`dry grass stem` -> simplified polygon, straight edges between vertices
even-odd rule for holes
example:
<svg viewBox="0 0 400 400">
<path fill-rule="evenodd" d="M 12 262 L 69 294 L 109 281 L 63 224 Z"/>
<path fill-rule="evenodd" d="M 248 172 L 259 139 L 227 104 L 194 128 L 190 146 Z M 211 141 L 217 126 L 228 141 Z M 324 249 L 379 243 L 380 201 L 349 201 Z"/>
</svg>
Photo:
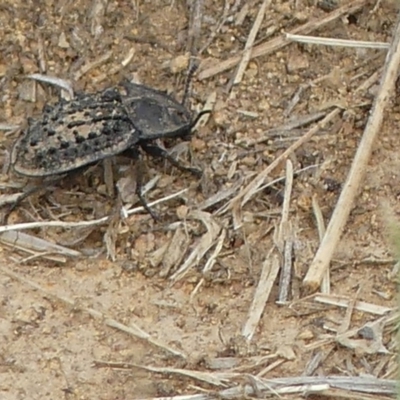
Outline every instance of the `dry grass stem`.
<svg viewBox="0 0 400 400">
<path fill-rule="evenodd" d="M 66 258 L 60 256 L 74 257 L 78 257 L 82 256 L 82 253 L 50 242 L 46 240 L 21 232 L 12 231 L 0 233 L 0 241 L 8 246 L 12 247 L 14 249 L 18 249 L 35 255 L 40 254 L 44 258 L 59 262 L 66 263 Z"/>
<path fill-rule="evenodd" d="M 45 73 L 47 70 L 46 53 L 44 44 L 43 40 L 43 36 L 39 33 L 37 36 L 38 52 L 38 58 L 39 68 L 42 73 Z"/>
<path fill-rule="evenodd" d="M 194 210 L 187 217 L 193 219 L 198 220 L 203 223 L 207 230 L 202 236 L 193 250 L 187 257 L 185 261 L 181 266 L 170 278 L 173 284 L 182 279 L 192 267 L 195 267 L 202 260 L 204 256 L 216 243 L 216 239 L 220 232 L 221 228 L 217 222 L 212 218 L 211 214 L 202 211 Z"/>
<path fill-rule="evenodd" d="M 326 229 L 324 220 L 320 206 L 316 194 L 312 195 L 312 208 L 316 223 L 320 242 L 321 242 L 325 234 Z M 330 272 L 328 268 L 322 280 L 320 289 L 321 293 L 330 294 Z"/>
<path fill-rule="evenodd" d="M 118 200 L 113 213 L 110 217 L 108 223 L 107 229 L 103 237 L 103 242 L 105 243 L 107 255 L 107 258 L 113 260 L 111 261 L 116 261 L 117 257 L 116 247 L 116 243 L 118 238 L 118 228 L 120 224 L 121 219 L 120 206 L 120 200 Z"/>
<path fill-rule="evenodd" d="M 289 233 L 289 217 L 291 196 L 293 187 L 293 165 L 291 161 L 287 159 L 286 164 L 286 173 L 284 197 L 282 209 L 282 216 L 278 232 L 277 239 L 277 245 L 280 251 L 283 252 L 284 246 L 284 242 L 288 239 Z"/>
<path fill-rule="evenodd" d="M 113 160 L 110 158 L 106 158 L 108 159 L 103 160 L 104 174 L 104 181 L 106 186 L 107 194 L 112 198 L 116 197 L 115 196 L 115 186 L 113 170 Z"/>
<path fill-rule="evenodd" d="M 308 44 L 322 45 L 344 47 L 360 48 L 381 49 L 388 49 L 390 44 L 389 43 L 377 42 L 360 41 L 352 40 L 348 40 L 332 38 L 327 38 L 310 36 L 300 35 L 292 35 L 294 34 L 286 34 L 286 38 L 291 41 L 296 42 Z"/>
<path fill-rule="evenodd" d="M 313 295 L 314 301 L 318 302 L 323 304 L 332 305 L 342 308 L 348 308 L 352 301 L 350 298 L 344 296 L 334 295 L 316 294 Z M 362 301 L 355 301 L 354 308 L 359 311 L 368 313 L 376 315 L 384 315 L 388 313 L 393 311 L 393 309 L 388 307 L 380 306 L 375 304 L 369 303 Z"/>
<path fill-rule="evenodd" d="M 288 361 L 284 359 L 280 359 L 271 363 L 266 367 L 260 371 L 257 375 L 257 377 L 262 378 L 266 375 L 286 362 Z"/>
<path fill-rule="evenodd" d="M 361 398 L 386 400 L 385 395 L 392 396 L 396 394 L 396 390 L 397 384 L 395 380 L 384 379 L 380 379 L 369 376 L 358 377 L 358 376 L 345 377 L 335 376 L 297 377 L 266 379 L 250 376 L 247 382 L 241 379 L 229 388 L 218 392 L 208 391 L 206 393 L 183 396 L 168 397 L 169 400 L 209 400 L 225 398 L 230 399 L 238 398 L 239 399 L 249 396 L 254 396 L 257 398 L 264 398 L 268 395 L 303 394 L 311 395 L 315 393 L 319 395 L 325 393 L 329 390 L 336 393 L 340 393 L 342 398 L 363 399 Z M 140 400 L 164 400 L 166 397 L 158 398 L 154 397 Z"/>
<path fill-rule="evenodd" d="M 262 313 L 264 312 L 265 306 L 277 277 L 280 269 L 280 263 L 279 256 L 272 251 L 270 251 L 266 257 L 263 263 L 260 277 L 253 299 L 246 322 L 241 333 L 247 340 L 251 340 L 259 323 Z"/>
<path fill-rule="evenodd" d="M 20 126 L 19 125 L 15 125 L 7 123 L 0 123 L 0 131 L 7 131 L 9 135 L 10 134 L 13 132 L 14 132 L 20 128 Z M 11 132 L 11 133 L 9 132 L 10 130 Z"/>
<path fill-rule="evenodd" d="M 151 260 L 151 265 L 158 265 L 162 262 L 162 267 L 160 270 L 158 275 L 163 278 L 167 278 L 169 275 L 171 270 L 178 265 L 180 265 L 182 261 L 185 256 L 187 251 L 190 244 L 190 237 L 188 233 L 186 228 L 185 223 L 180 223 L 176 228 L 173 236 L 170 241 L 163 246 L 152 253 Z"/>
<path fill-rule="evenodd" d="M 284 176 L 280 176 L 282 177 L 277 178 L 258 188 L 256 193 L 260 192 L 271 186 L 275 185 L 277 183 L 282 182 L 287 178 Z M 295 171 L 294 172 L 294 176 L 297 176 L 304 172 L 314 170 L 312 169 L 317 169 L 320 165 L 321 164 L 317 164 L 315 165 L 310 165 L 308 166 Z"/>
<path fill-rule="evenodd" d="M 37 81 L 42 82 L 56 86 L 64 90 L 68 93 L 69 98 L 72 99 L 74 98 L 74 91 L 71 82 L 68 81 L 64 79 L 59 78 L 41 74 L 33 74 L 26 76 L 29 78 Z"/>
<path fill-rule="evenodd" d="M 369 88 L 377 82 L 382 73 L 382 69 L 380 68 L 372 74 L 369 78 L 365 80 L 363 84 L 358 87 L 355 91 L 355 93 L 367 91 Z"/>
<path fill-rule="evenodd" d="M 78 71 L 76 71 L 73 77 L 74 81 L 78 81 L 86 74 L 91 70 L 97 68 L 110 60 L 113 54 L 112 50 L 107 52 L 95 60 L 90 62 L 88 62 L 81 67 Z"/>
<path fill-rule="evenodd" d="M 115 75 L 120 72 L 133 60 L 135 53 L 135 49 L 131 48 L 128 53 L 126 57 L 121 61 L 121 63 L 110 69 L 105 73 L 100 74 L 96 77 L 93 80 L 94 83 L 99 83 L 104 81 L 108 79 L 112 76 Z"/>
<path fill-rule="evenodd" d="M 286 166 L 286 175 L 284 197 L 282 209 L 282 216 L 277 236 L 276 243 L 280 252 L 283 256 L 283 260 L 279 283 L 278 304 L 285 304 L 288 299 L 291 281 L 293 237 L 294 235 L 290 224 L 289 217 L 291 196 L 293 187 L 293 165 L 291 161 L 287 159 Z"/>
<path fill-rule="evenodd" d="M 201 286 L 205 283 L 205 279 L 204 276 L 207 276 L 211 271 L 223 247 L 226 237 L 226 230 L 222 228 L 222 231 L 220 235 L 216 241 L 216 245 L 214 250 L 207 261 L 203 269 L 202 270 L 202 274 L 203 276 L 200 280 L 191 294 L 191 299 L 192 301 L 194 297 L 199 290 Z"/>
<path fill-rule="evenodd" d="M 279 285 L 279 292 L 278 297 L 277 304 L 284 305 L 288 302 L 292 277 L 292 270 L 293 266 L 292 262 L 293 256 L 293 241 L 291 237 L 288 237 L 285 241 L 284 245 L 283 254 L 283 263 L 280 276 Z"/>
<path fill-rule="evenodd" d="M 191 378 L 202 382 L 207 383 L 213 386 L 222 387 L 226 387 L 230 379 L 235 378 L 240 374 L 232 373 L 212 373 L 206 372 L 187 369 L 182 369 L 166 367 L 161 367 L 147 366 L 138 364 L 118 362 L 109 362 L 98 360 L 94 362 L 96 367 L 104 367 L 122 369 L 142 369 L 154 373 L 171 375 L 171 374 L 180 376 L 181 377 Z"/>
<path fill-rule="evenodd" d="M 320 365 L 324 362 L 333 351 L 335 345 L 331 345 L 326 347 L 328 348 L 323 350 L 325 351 L 319 351 L 311 358 L 307 364 L 303 374 L 303 376 L 310 376 L 315 375 L 316 370 L 318 369 Z"/>
<path fill-rule="evenodd" d="M 339 334 L 345 332 L 349 330 L 351 324 L 351 320 L 357 300 L 356 300 L 358 295 L 360 291 L 360 288 L 359 288 L 356 295 L 351 299 L 350 300 L 346 309 L 345 315 L 337 331 Z"/>
<path fill-rule="evenodd" d="M 64 228 L 87 227 L 99 225 L 107 223 L 110 217 L 108 216 L 97 219 L 88 221 L 71 222 L 57 221 L 45 221 L 26 223 L 14 224 L 10 225 L 0 226 L 0 233 L 5 232 L 20 230 L 24 230 L 31 229 L 49 227 L 60 227 Z M 152 202 L 148 204 L 151 207 L 169 200 L 179 197 L 187 191 L 187 189 L 183 189 L 183 190 Z M 144 211 L 143 207 L 137 207 L 125 211 L 127 216 L 135 214 Z"/>
<path fill-rule="evenodd" d="M 198 211 L 199 210 L 205 210 L 210 207 L 211 207 L 220 202 L 232 196 L 236 193 L 243 183 L 243 179 L 239 179 L 239 180 L 232 185 L 232 186 L 225 189 L 221 189 L 216 193 L 208 198 L 202 203 L 197 206 Z"/>
</svg>

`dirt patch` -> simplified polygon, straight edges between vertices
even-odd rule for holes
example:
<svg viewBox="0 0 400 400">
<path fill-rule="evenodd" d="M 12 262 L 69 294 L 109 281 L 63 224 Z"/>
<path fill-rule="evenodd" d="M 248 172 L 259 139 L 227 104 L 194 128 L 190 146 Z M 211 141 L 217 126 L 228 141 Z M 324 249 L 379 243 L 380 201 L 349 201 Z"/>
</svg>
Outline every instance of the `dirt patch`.
<svg viewBox="0 0 400 400">
<path fill-rule="evenodd" d="M 204 170 L 201 180 L 146 157 L 146 177 L 159 179 L 146 195 L 150 202 L 187 189 L 183 194 L 153 207 L 162 219 L 156 223 L 145 212 L 118 219 L 116 196 L 108 194 L 101 164 L 63 181 L 45 194 L 32 196 L 10 215 L 10 223 L 58 220 L 77 223 L 116 214 L 113 222 L 84 228 L 39 227 L 26 233 L 83 252 L 86 257 L 59 262 L 5 245 L 1 246 L 0 299 L 0 397 L 6 399 L 129 399 L 212 393 L 240 385 L 255 389 L 257 379 L 334 376 L 362 377 L 366 374 L 382 379 L 394 379 L 396 373 L 394 336 L 389 322 L 376 323 L 387 310 L 395 307 L 396 286 L 392 276 L 394 261 L 388 243 L 389 211 L 399 214 L 400 170 L 398 123 L 400 108 L 395 97 L 388 111 L 361 189 L 331 266 L 331 293 L 322 297 L 307 297 L 300 286 L 320 242 L 312 204 L 316 202 L 326 225 L 329 221 L 365 127 L 380 75 L 364 90 L 357 89 L 384 65 L 386 51 L 292 43 L 250 60 L 240 83 L 231 88 L 232 76 L 263 2 L 204 1 L 201 35 L 194 40 L 200 66 L 192 85 L 191 108 L 196 111 L 215 94 L 216 100 L 210 120 L 197 130 L 190 144 L 165 141 L 184 161 Z M 0 6 L 0 71 L 2 128 L 1 145 L 4 163 L 17 133 L 11 133 L 13 125 L 23 125 L 27 117 L 38 117 L 45 103 L 58 101 L 60 90 L 25 78 L 27 74 L 40 73 L 70 80 L 75 91 L 96 91 L 117 84 L 123 78 L 134 79 L 182 98 L 188 46 L 189 8 L 182 2 L 75 1 L 49 2 L 4 1 Z M 258 283 L 275 261 L 281 266 L 283 246 L 277 237 L 285 188 L 285 164 L 273 170 L 265 186 L 240 211 L 241 228 L 235 230 L 232 210 L 221 211 L 238 192 L 335 106 L 342 111 L 290 157 L 295 173 L 289 213 L 292 247 L 292 273 L 288 303 L 277 305 L 279 275 L 250 341 L 243 338 Z M 309 33 L 316 36 L 389 43 L 398 10 L 390 3 L 356 2 L 353 10 Z M 254 43 L 255 49 L 311 21 L 321 21 L 341 9 L 339 3 L 331 9 L 315 2 L 276 2 L 268 7 Z M 129 177 L 133 161 L 117 158 L 113 164 L 114 180 Z M 15 176 L 2 176 L 3 194 L 17 190 Z M 231 67 L 215 73 L 227 60 L 233 61 Z M 213 204 L 205 203 L 219 194 Z"/>
</svg>

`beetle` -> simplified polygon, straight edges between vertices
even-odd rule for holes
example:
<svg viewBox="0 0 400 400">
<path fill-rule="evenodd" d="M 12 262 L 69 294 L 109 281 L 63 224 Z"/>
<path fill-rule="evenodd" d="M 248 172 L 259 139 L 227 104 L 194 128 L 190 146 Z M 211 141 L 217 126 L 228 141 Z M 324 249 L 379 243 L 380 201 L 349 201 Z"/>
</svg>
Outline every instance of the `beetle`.
<svg viewBox="0 0 400 400">
<path fill-rule="evenodd" d="M 138 147 L 153 156 L 165 158 L 177 168 L 199 175 L 199 170 L 183 166 L 164 149 L 154 144 L 154 140 L 161 138 L 188 138 L 200 117 L 209 111 L 203 111 L 194 118 L 184 105 L 165 93 L 146 86 L 124 81 L 122 85 L 126 92 L 123 96 L 117 88 L 112 88 L 93 94 L 79 94 L 75 99 L 68 101 L 62 100 L 54 106 L 45 106 L 42 116 L 37 120 L 28 119 L 28 127 L 12 146 L 11 163 L 16 173 L 28 177 L 45 177 L 64 174 L 109 157 L 121 154 L 138 156 Z M 141 192 L 141 175 L 138 179 L 136 192 L 142 205 L 154 219 L 157 219 L 146 203 Z"/>
</svg>

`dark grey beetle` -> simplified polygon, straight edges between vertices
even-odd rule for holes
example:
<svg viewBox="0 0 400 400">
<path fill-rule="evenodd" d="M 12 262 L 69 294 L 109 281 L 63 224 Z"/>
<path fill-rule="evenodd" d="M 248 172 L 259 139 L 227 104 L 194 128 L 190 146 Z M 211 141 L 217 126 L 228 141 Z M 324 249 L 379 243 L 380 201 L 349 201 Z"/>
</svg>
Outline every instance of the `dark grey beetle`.
<svg viewBox="0 0 400 400">
<path fill-rule="evenodd" d="M 188 137 L 200 117 L 209 111 L 202 112 L 194 119 L 184 106 L 163 92 L 141 85 L 123 82 L 126 94 L 122 96 L 115 88 L 92 94 L 81 94 L 71 101 L 61 101 L 53 107 L 46 106 L 40 119 L 28 121 L 28 126 L 14 144 L 11 155 L 12 166 L 16 173 L 29 177 L 43 177 L 60 175 L 75 170 L 103 159 L 120 154 L 137 155 L 139 147 L 153 156 L 165 158 L 177 168 L 194 173 L 200 173 L 195 169 L 184 167 L 169 155 L 167 151 L 154 144 L 154 140 L 159 138 Z M 155 218 L 141 195 L 141 183 L 139 178 L 137 193 L 142 205 Z"/>
</svg>

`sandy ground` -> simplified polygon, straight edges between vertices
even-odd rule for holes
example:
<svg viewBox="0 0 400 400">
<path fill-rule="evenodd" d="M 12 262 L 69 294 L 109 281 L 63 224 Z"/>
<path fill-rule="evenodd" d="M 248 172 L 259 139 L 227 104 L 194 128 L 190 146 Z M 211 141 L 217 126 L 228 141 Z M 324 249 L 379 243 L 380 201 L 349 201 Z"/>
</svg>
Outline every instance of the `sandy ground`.
<svg viewBox="0 0 400 400">
<path fill-rule="evenodd" d="M 387 328 L 372 340 L 356 330 L 381 318 L 379 313 L 326 305 L 305 294 L 300 286 L 319 243 L 311 198 L 317 202 L 327 225 L 358 146 L 377 87 L 377 80 L 365 91 L 355 90 L 385 63 L 385 51 L 293 44 L 250 60 L 240 84 L 228 91 L 235 67 L 214 75 L 214 66 L 241 54 L 262 2 L 204 1 L 202 30 L 195 42 L 200 67 L 192 86 L 191 109 L 196 110 L 216 94 L 212 117 L 197 132 L 181 158 L 204 170 L 202 180 L 175 170 L 162 161 L 146 158 L 147 178 L 160 177 L 146 197 L 153 201 L 187 188 L 186 194 L 155 207 L 162 221 L 155 222 L 143 212 L 113 224 L 111 254 L 108 258 L 104 240 L 107 224 L 86 229 L 38 228 L 25 233 L 84 252 L 86 257 L 57 262 L 1 244 L 0 297 L 0 399 L 136 399 L 213 392 L 244 382 L 236 376 L 218 385 L 169 371 L 148 371 L 144 367 L 186 369 L 212 374 L 240 372 L 266 378 L 333 375 L 395 378 L 395 344 L 392 332 Z M 25 79 L 27 74 L 40 73 L 70 80 L 75 90 L 95 91 L 111 86 L 126 77 L 182 97 L 187 46 L 189 13 L 184 1 L 46 1 L 28 2 L 5 0 L 0 4 L 0 124 L 23 125 L 26 118 L 39 116 L 44 103 L 57 101 L 60 90 Z M 395 262 L 390 245 L 389 223 L 400 211 L 399 104 L 396 96 L 391 102 L 363 183 L 331 266 L 331 300 L 342 296 L 349 301 L 360 300 L 380 307 L 378 311 L 394 307 L 396 288 L 392 273 Z M 282 129 L 289 122 L 340 106 L 339 116 L 290 157 L 295 173 L 289 217 L 293 243 L 293 273 L 288 304 L 278 306 L 278 278 L 250 343 L 241 337 L 263 266 L 281 257 L 275 231 L 280 222 L 285 180 L 281 180 L 260 191 L 241 209 L 242 227 L 234 230 L 232 212 L 218 212 L 232 196 L 200 211 L 201 205 L 215 194 L 231 189 L 234 195 L 315 123 Z M 110 215 L 117 199 L 106 192 L 101 164 L 56 186 L 50 193 L 33 196 L 11 215 L 10 223 L 53 220 L 82 221 Z M 392 3 L 384 2 L 372 12 L 375 3 L 366 1 L 358 11 L 336 19 L 311 34 L 319 37 L 389 42 L 397 11 Z M 255 47 L 308 22 L 325 18 L 332 12 L 311 1 L 290 2 L 276 1 L 267 10 L 255 41 Z M 113 326 L 114 322 L 141 329 L 157 342 L 152 343 Z M 3 131 L 0 137 L 4 163 L 17 133 Z M 205 247 L 184 276 L 174 275 L 192 252 Z M 114 180 L 126 175 L 131 161 L 115 159 Z M 2 175 L 2 193 L 10 194 L 15 177 Z M 353 342 L 336 339 L 343 330 L 356 329 Z M 284 164 L 270 174 L 271 181 L 285 176 Z M 218 242 L 222 245 L 211 266 L 207 267 Z M 167 148 L 176 145 L 179 140 L 166 143 Z M 173 245 L 161 252 L 174 238 Z"/>
</svg>

